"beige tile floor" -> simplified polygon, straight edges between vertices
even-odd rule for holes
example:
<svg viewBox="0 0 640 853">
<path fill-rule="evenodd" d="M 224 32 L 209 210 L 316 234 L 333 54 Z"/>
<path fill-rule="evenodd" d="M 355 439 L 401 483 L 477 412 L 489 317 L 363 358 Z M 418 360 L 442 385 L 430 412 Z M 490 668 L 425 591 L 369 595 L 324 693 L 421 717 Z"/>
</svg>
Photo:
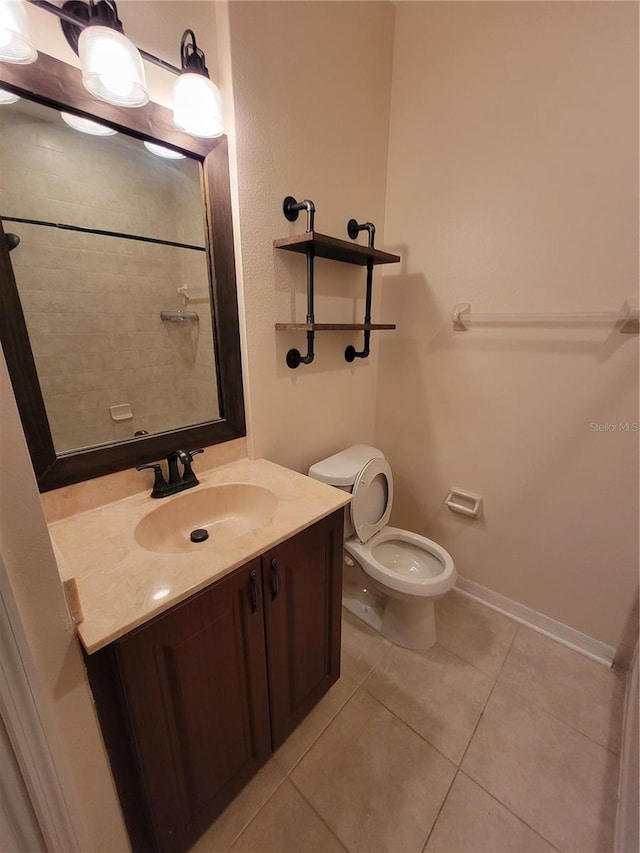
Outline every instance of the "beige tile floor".
<svg viewBox="0 0 640 853">
<path fill-rule="evenodd" d="M 398 648 L 345 611 L 343 619 L 342 676 L 334 687 L 194 847 L 192 853 L 223 851 L 266 853 L 383 853 L 605 853 L 612 850 L 619 744 L 624 684 L 616 673 L 455 592 L 437 603 L 438 644 L 425 654 Z"/>
</svg>

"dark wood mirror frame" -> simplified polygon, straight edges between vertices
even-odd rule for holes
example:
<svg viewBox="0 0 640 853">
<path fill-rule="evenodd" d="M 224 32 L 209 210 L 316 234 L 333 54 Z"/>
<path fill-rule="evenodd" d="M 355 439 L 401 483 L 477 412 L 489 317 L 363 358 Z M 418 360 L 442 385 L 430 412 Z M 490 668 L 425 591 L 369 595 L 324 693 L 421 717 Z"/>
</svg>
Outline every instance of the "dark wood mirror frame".
<svg viewBox="0 0 640 853">
<path fill-rule="evenodd" d="M 210 140 L 196 139 L 176 129 L 169 110 L 153 103 L 138 109 L 119 108 L 93 99 L 83 87 L 79 70 L 44 54 L 39 54 L 38 60 L 32 65 L 13 65 L 0 62 L 0 86 L 44 105 L 102 121 L 138 139 L 166 143 L 202 161 L 208 244 L 207 254 L 211 289 L 214 343 L 222 419 L 101 446 L 56 454 L 3 230 L 0 222 L 0 337 L 40 491 L 47 491 L 159 459 L 174 450 L 209 446 L 246 435 L 243 395 L 227 140 L 225 136 Z"/>
</svg>

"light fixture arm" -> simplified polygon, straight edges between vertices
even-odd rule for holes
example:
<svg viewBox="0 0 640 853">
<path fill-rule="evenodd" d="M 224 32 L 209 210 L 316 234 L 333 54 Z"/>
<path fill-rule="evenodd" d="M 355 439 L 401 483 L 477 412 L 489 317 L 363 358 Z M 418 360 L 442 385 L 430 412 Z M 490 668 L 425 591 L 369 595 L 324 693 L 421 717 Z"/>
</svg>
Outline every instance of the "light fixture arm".
<svg viewBox="0 0 640 853">
<path fill-rule="evenodd" d="M 180 50 L 181 64 L 183 72 L 198 73 L 209 78 L 209 73 L 205 63 L 205 54 L 197 45 L 195 34 L 192 29 L 186 29 L 181 37 Z"/>
<path fill-rule="evenodd" d="M 57 6 L 47 0 L 25 0 L 29 3 L 55 16 L 62 21 L 77 29 L 78 34 L 89 25 L 90 19 L 88 11 L 89 5 L 81 0 L 75 0 L 74 5 L 76 5 L 77 11 L 73 13 Z M 139 48 L 138 47 L 138 52 L 143 59 L 175 75 L 181 74 L 183 70 Z M 81 6 L 87 8 L 87 17 L 79 17 L 83 13 L 78 14 L 79 10 Z M 77 49 L 73 47 L 71 40 L 67 37 L 71 47 L 77 54 Z M 122 30 L 122 25 L 117 18 L 117 11 L 116 18 L 120 24 L 120 33 Z M 107 2 L 107 0 L 102 0 L 102 2 Z M 63 5 L 67 6 L 68 2 Z"/>
<path fill-rule="evenodd" d="M 88 23 L 111 27 L 124 34 L 122 23 L 118 16 L 117 6 L 115 0 L 88 0 L 88 4 L 81 3 L 83 6 L 88 5 L 88 12 L 89 16 Z M 77 0 L 72 0 L 75 6 L 79 5 Z M 68 0 L 63 6 L 69 4 Z"/>
</svg>

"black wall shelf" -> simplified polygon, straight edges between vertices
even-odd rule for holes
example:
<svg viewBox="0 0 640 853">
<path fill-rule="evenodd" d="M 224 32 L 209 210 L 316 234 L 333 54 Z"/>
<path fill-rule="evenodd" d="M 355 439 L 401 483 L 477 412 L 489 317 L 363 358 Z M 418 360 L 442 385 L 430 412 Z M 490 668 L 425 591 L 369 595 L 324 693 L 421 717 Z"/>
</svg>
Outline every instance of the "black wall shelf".
<svg viewBox="0 0 640 853">
<path fill-rule="evenodd" d="M 307 336 L 307 353 L 303 356 L 298 349 L 288 350 L 285 363 L 293 370 L 301 364 L 310 364 L 314 359 L 314 333 L 321 331 L 340 331 L 355 330 L 364 332 L 364 347 L 359 352 L 351 345 L 345 349 L 345 359 L 349 364 L 357 358 L 367 358 L 370 353 L 370 331 L 397 329 L 395 324 L 372 324 L 371 319 L 372 282 L 373 266 L 400 262 L 400 256 L 374 248 L 375 226 L 369 222 L 360 224 L 354 218 L 347 223 L 347 234 L 354 241 L 362 230 L 369 232 L 367 246 L 319 233 L 314 230 L 315 204 L 307 199 L 299 203 L 291 196 L 287 196 L 283 203 L 283 213 L 290 222 L 296 221 L 301 211 L 305 209 L 307 216 L 307 229 L 304 233 L 274 240 L 273 248 L 304 254 L 307 260 L 307 312 L 306 323 L 275 323 L 276 330 L 288 330 L 305 331 Z M 362 324 L 326 323 L 316 323 L 314 313 L 314 262 L 317 257 L 367 267 L 365 319 Z"/>
<path fill-rule="evenodd" d="M 370 262 L 374 265 L 397 263 L 401 260 L 400 256 L 362 245 L 350 242 L 313 231 L 302 234 L 274 240 L 273 244 L 275 248 L 305 254 L 311 250 L 316 258 L 325 258 L 355 265 L 366 266 Z"/>
<path fill-rule="evenodd" d="M 317 323 L 278 323 L 274 326 L 278 330 L 315 331 L 313 332 L 328 331 L 348 331 L 352 330 L 363 331 L 392 330 L 396 330 L 396 324 L 366 324 L 362 323 L 344 324 L 333 324 Z"/>
</svg>

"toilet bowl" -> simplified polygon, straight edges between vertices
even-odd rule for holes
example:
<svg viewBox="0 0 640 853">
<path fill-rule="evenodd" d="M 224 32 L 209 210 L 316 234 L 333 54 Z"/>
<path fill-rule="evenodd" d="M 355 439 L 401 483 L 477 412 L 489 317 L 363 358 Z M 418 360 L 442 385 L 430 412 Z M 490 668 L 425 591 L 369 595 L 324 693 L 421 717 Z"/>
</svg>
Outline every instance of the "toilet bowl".
<svg viewBox="0 0 640 853">
<path fill-rule="evenodd" d="M 448 592 L 455 583 L 457 575 L 453 560 L 446 550 L 428 538 L 412 532 L 388 526 L 393 497 L 393 482 L 390 468 L 381 451 L 366 445 L 356 445 L 310 467 L 309 476 L 351 492 L 352 498 L 345 524 L 345 562 L 349 580 L 345 577 L 343 605 L 398 645 L 414 649 L 427 649 L 436 642 L 434 601 Z M 355 573 L 359 567 L 362 571 L 360 584 Z"/>
<path fill-rule="evenodd" d="M 411 532 L 392 527 L 385 527 L 364 544 L 354 536 L 345 542 L 345 551 L 355 559 L 378 591 L 387 597 L 384 608 L 380 629 L 382 633 L 394 642 L 407 648 L 424 649 L 431 647 L 436 641 L 434 601 L 443 596 L 453 587 L 456 579 L 456 571 L 451 555 L 430 539 Z"/>
</svg>

